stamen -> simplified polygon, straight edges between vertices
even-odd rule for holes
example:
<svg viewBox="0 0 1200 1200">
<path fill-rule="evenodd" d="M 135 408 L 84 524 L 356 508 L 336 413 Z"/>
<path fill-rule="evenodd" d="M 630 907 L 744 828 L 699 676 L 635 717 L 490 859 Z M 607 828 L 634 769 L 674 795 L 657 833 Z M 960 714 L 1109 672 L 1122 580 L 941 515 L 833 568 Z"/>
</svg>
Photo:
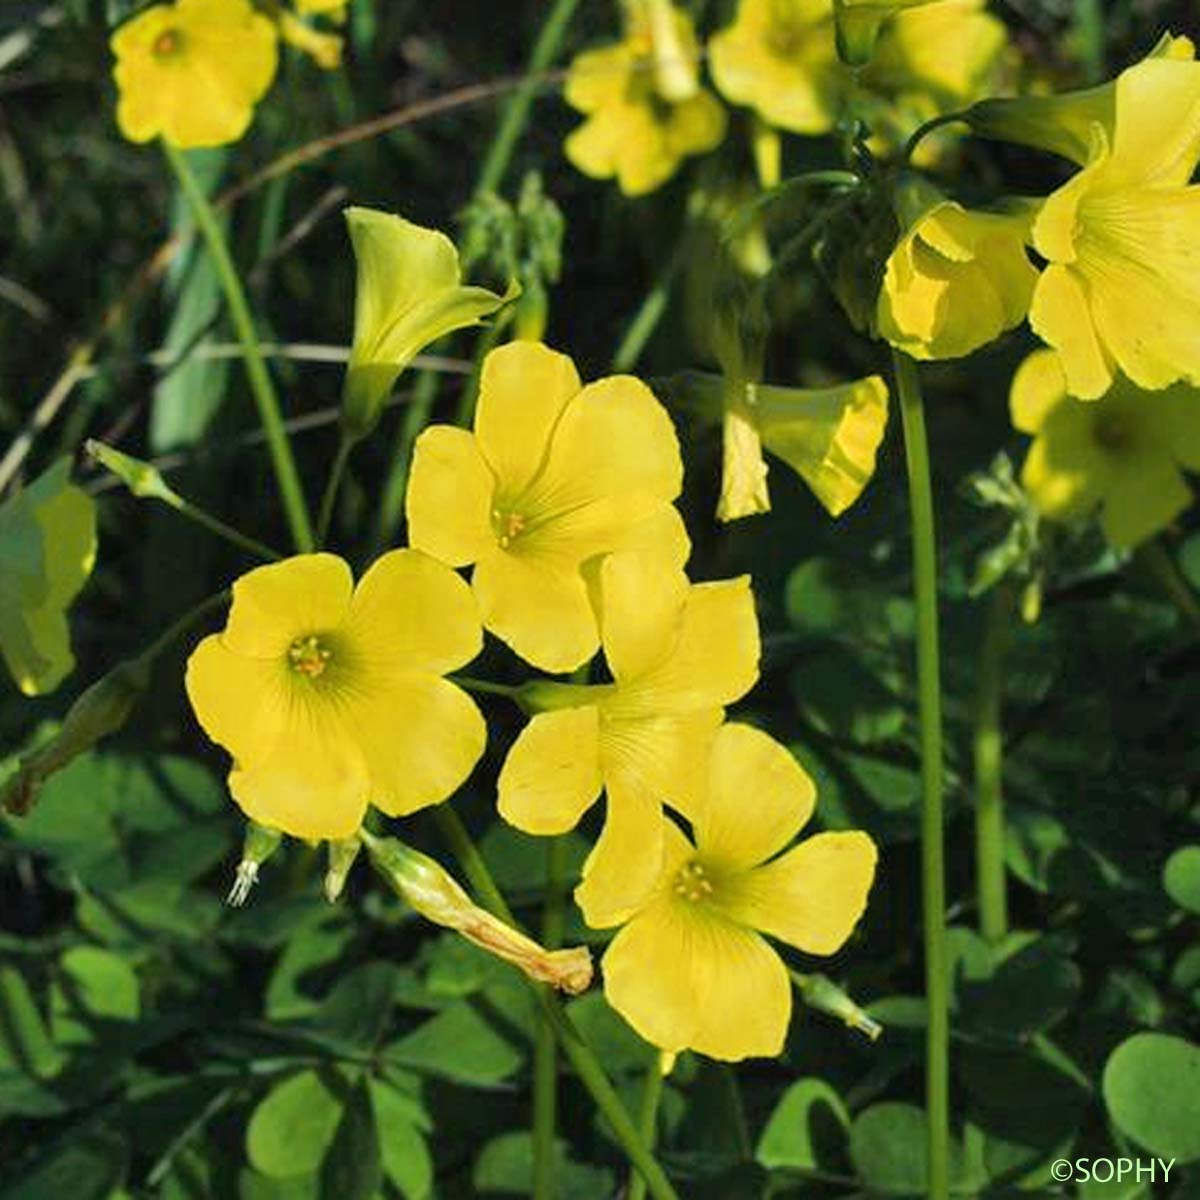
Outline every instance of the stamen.
<svg viewBox="0 0 1200 1200">
<path fill-rule="evenodd" d="M 177 29 L 167 29 L 158 35 L 152 46 L 152 52 L 156 57 L 163 58 L 172 57 L 179 53 L 183 45 L 183 36 Z"/>
<path fill-rule="evenodd" d="M 288 653 L 289 662 L 293 670 L 300 674 L 313 678 L 320 676 L 325 670 L 331 658 L 331 651 L 324 646 L 316 634 L 293 640 Z"/>
<path fill-rule="evenodd" d="M 523 532 L 527 524 L 527 520 L 523 515 L 513 512 L 505 512 L 497 509 L 492 511 L 491 518 L 500 548 L 507 548 L 515 538 Z"/>
<path fill-rule="evenodd" d="M 679 870 L 675 878 L 673 889 L 678 896 L 691 902 L 700 902 L 712 895 L 714 888 L 700 862 L 692 861 Z"/>
</svg>

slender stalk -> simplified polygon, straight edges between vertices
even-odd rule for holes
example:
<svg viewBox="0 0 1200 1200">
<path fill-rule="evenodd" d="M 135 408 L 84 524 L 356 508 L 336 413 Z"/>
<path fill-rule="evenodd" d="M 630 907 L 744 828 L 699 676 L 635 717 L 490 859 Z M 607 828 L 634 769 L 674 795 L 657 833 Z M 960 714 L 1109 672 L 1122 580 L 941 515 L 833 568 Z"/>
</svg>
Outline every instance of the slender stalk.
<svg viewBox="0 0 1200 1200">
<path fill-rule="evenodd" d="M 625 373 L 635 366 L 666 310 L 675 279 L 686 258 L 686 250 L 690 240 L 686 227 L 679 241 L 651 289 L 646 295 L 624 334 L 612 360 L 612 370 L 616 373 Z"/>
<path fill-rule="evenodd" d="M 501 684 L 479 679 L 470 676 L 454 675 L 449 677 L 450 681 L 467 691 L 487 695 L 495 695 L 515 699 L 520 695 L 521 687 Z"/>
<path fill-rule="evenodd" d="M 533 1182 L 532 1193 L 534 1200 L 553 1200 L 555 1193 L 555 1138 L 557 1115 L 557 1051 L 553 1024 L 542 1014 L 537 1021 L 534 1042 L 533 1095 Z M 562 878 L 565 865 L 565 841 L 559 837 L 550 837 L 546 846 L 546 884 L 541 943 L 549 951 L 562 946 L 565 923 L 565 913 Z"/>
<path fill-rule="evenodd" d="M 661 1167 L 648 1149 L 591 1047 L 586 1043 L 551 991 L 542 985 L 534 988 L 543 1012 L 553 1026 L 559 1043 L 581 1082 L 591 1095 L 632 1164 L 645 1179 L 652 1200 L 678 1200 L 678 1196 Z M 485 863 L 458 816 L 448 804 L 441 804 L 433 810 L 443 836 L 484 906 L 514 927 L 518 924 Z"/>
<path fill-rule="evenodd" d="M 165 154 L 191 209 L 196 224 L 204 239 L 222 287 L 236 334 L 245 352 L 244 364 L 266 439 L 281 499 L 296 548 L 302 552 L 311 551 L 314 543 L 308 510 L 278 401 L 256 332 L 252 315 L 225 237 L 211 205 L 195 177 L 184 153 L 164 140 Z"/>
<path fill-rule="evenodd" d="M 1182 573 L 1177 563 L 1160 537 L 1139 546 L 1135 558 L 1155 580 L 1183 617 L 1200 629 L 1200 598 Z"/>
<path fill-rule="evenodd" d="M 263 543 L 243 533 L 181 497 L 176 496 L 173 503 L 168 501 L 168 505 L 183 516 L 250 554 L 269 562 L 277 562 L 283 557 L 280 553 Z"/>
<path fill-rule="evenodd" d="M 992 593 L 978 667 L 973 740 L 976 800 L 976 881 L 981 935 L 990 943 L 1000 943 L 1008 934 L 1007 889 L 1005 867 L 1005 831 L 1002 784 L 1003 738 L 1002 732 L 1003 662 L 1008 640 L 1013 601 L 1012 588 L 1002 583 Z"/>
<path fill-rule="evenodd" d="M 316 532 L 316 545 L 323 546 L 326 542 L 340 485 L 355 442 L 343 434 L 340 438 L 319 509 Z"/>
<path fill-rule="evenodd" d="M 656 1051 L 646 1071 L 640 1105 L 638 1129 L 647 1150 L 654 1151 L 657 1135 L 658 1113 L 664 1082 L 662 1055 Z M 631 1177 L 626 1200 L 645 1200 L 646 1193 L 645 1182 L 635 1171 Z"/>
<path fill-rule="evenodd" d="M 496 190 L 502 181 L 528 118 L 533 98 L 545 81 L 545 70 L 558 53 L 579 0 L 557 0 L 544 20 L 530 56 L 526 74 L 509 99 L 477 179 L 475 195 Z M 372 540 L 372 550 L 377 553 L 394 537 L 403 517 L 405 495 L 415 440 L 430 419 L 437 390 L 437 378 L 427 373 L 418 376 L 413 395 L 392 454 L 392 466 L 385 483 Z"/>
<path fill-rule="evenodd" d="M 949 990 L 945 908 L 943 781 L 936 540 L 932 488 L 923 401 L 916 364 L 903 352 L 893 350 L 894 369 L 902 414 L 912 524 L 915 602 L 917 615 L 917 656 L 922 788 L 922 883 L 926 996 L 928 1010 L 926 1082 L 928 1193 L 930 1200 L 947 1200 L 949 1193 Z"/>
</svg>

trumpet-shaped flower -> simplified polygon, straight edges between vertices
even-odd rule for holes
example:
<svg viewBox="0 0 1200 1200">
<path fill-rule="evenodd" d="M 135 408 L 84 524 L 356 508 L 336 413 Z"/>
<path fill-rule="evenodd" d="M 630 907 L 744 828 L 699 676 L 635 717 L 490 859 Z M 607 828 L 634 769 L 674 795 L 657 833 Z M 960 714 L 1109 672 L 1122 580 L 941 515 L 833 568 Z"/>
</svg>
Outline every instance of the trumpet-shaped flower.
<svg viewBox="0 0 1200 1200">
<path fill-rule="evenodd" d="M 1091 149 L 1088 165 L 1046 200 L 1032 230 L 1033 245 L 1048 264 L 1038 280 L 1030 311 L 1030 323 L 1041 338 L 1060 353 L 1071 395 L 1092 400 L 1106 394 L 1119 372 L 1144 389 L 1158 390 L 1184 379 L 1200 385 L 1200 257 L 1200 185 L 1189 184 L 1200 157 L 1200 63 L 1165 57 L 1151 58 L 1124 72 L 1116 83 L 1112 133 L 1099 121 L 1090 125 Z"/>
<path fill-rule="evenodd" d="M 74 665 L 65 611 L 91 573 L 96 551 L 95 509 L 93 500 L 68 482 L 70 463 L 64 459 L 0 507 L 0 653 L 21 691 L 32 696 L 57 687 Z"/>
<path fill-rule="evenodd" d="M 820 135 L 834 128 L 847 93 L 847 79 L 836 52 L 831 0 L 741 0 L 733 24 L 714 35 L 709 44 L 711 71 L 719 91 L 730 102 L 750 107 L 766 122 L 781 129 L 808 135 Z"/>
<path fill-rule="evenodd" d="M 328 553 L 302 555 L 248 572 L 236 582 L 226 629 L 203 640 L 189 659 L 186 682 L 189 698 L 204 731 L 233 755 L 230 791 L 250 820 L 305 839 L 343 839 L 358 829 L 369 802 L 390 815 L 404 815 L 444 800 L 464 781 L 483 751 L 487 731 L 474 701 L 442 675 L 470 661 L 480 650 L 482 637 L 476 607 L 467 585 L 444 565 L 414 550 L 397 550 L 381 556 L 355 586 L 347 563 Z"/>
<path fill-rule="evenodd" d="M 935 199 L 922 202 L 920 214 L 910 224 L 888 260 L 877 306 L 877 326 L 882 337 L 918 359 L 945 359 L 965 356 L 1019 324 L 1027 315 L 1038 277 L 1024 246 L 1035 210 L 1024 204 L 1000 212 L 969 211 L 951 200 Z"/>
<path fill-rule="evenodd" d="M 112 37 L 111 45 L 116 58 L 114 73 L 119 92 L 117 118 L 122 134 L 131 141 L 144 142 L 159 136 L 181 148 L 216 146 L 239 140 L 250 124 L 255 106 L 273 82 L 277 66 L 277 36 L 275 26 L 247 0 L 177 0 L 169 4 L 155 4 L 123 24 Z"/>
<path fill-rule="evenodd" d="M 454 567 L 473 565 L 472 583 L 486 626 L 529 662 L 552 673 L 572 670 L 591 659 L 599 645 L 599 631 L 582 568 L 588 560 L 621 548 L 640 547 L 658 551 L 670 564 L 681 565 L 689 553 L 687 535 L 672 502 L 681 489 L 682 465 L 674 429 L 666 411 L 646 386 L 630 376 L 614 376 L 583 386 L 570 359 L 538 343 L 514 342 L 490 352 L 484 363 L 473 432 L 447 426 L 431 426 L 417 440 L 407 498 L 410 543 Z"/>
<path fill-rule="evenodd" d="M 813 814 L 816 793 L 812 781 L 785 748 L 752 727 L 729 723 L 719 731 L 712 750 L 705 796 L 692 815 L 695 845 L 669 820 L 664 820 L 664 850 L 653 891 L 629 917 L 607 950 L 602 963 L 606 998 L 643 1038 L 669 1053 L 689 1049 L 732 1062 L 751 1056 L 776 1056 L 782 1051 L 791 1014 L 791 985 L 785 965 L 763 934 L 814 955 L 831 955 L 841 948 L 863 914 L 878 855 L 871 839 L 862 832 L 822 832 L 784 850 Z"/>
<path fill-rule="evenodd" d="M 922 7 L 941 0 L 833 0 L 838 51 L 844 61 L 853 66 L 861 66 L 871 59 L 881 32 L 886 24 L 898 18 L 905 10 Z"/>
<path fill-rule="evenodd" d="M 354 333 L 343 398 L 343 425 L 350 437 L 361 438 L 371 431 L 397 378 L 423 348 L 449 332 L 477 324 L 516 296 L 512 287 L 503 298 L 483 288 L 462 286 L 458 252 L 443 233 L 413 224 L 399 216 L 353 206 L 345 211 L 357 266 Z"/>
<path fill-rule="evenodd" d="M 1015 376 L 1011 396 L 1012 419 L 1017 429 L 1034 436 L 1020 479 L 1038 509 L 1048 518 L 1060 520 L 1080 519 L 1099 507 L 1102 528 L 1109 541 L 1117 547 L 1132 547 L 1165 527 L 1192 502 L 1193 494 L 1181 470 L 1200 471 L 1200 390 L 1181 384 L 1160 392 L 1146 392 L 1122 377 L 1097 401 L 1081 401 L 1070 396 L 1060 358 L 1051 350 L 1039 350 L 1026 359 Z"/>
<path fill-rule="evenodd" d="M 689 14 L 662 0 L 638 0 L 628 7 L 629 19 L 625 38 L 619 43 L 582 53 L 571 63 L 564 94 L 568 103 L 588 118 L 566 139 L 566 157 L 583 173 L 597 179 L 615 178 L 625 195 L 643 195 L 665 184 L 686 157 L 714 149 L 725 135 L 726 119 L 722 106 L 698 81 L 699 49 Z"/>
<path fill-rule="evenodd" d="M 723 717 L 723 706 L 742 696 L 758 678 L 759 636 L 748 578 L 689 586 L 682 571 L 664 565 L 661 558 L 636 551 L 610 555 L 601 563 L 597 587 L 605 656 L 614 682 L 596 685 L 541 683 L 526 686 L 525 700 L 538 711 L 512 747 L 499 777 L 500 814 L 516 827 L 533 834 L 552 835 L 572 829 L 604 790 L 607 797 L 604 829 L 586 864 L 576 898 L 591 925 L 617 924 L 641 902 L 659 874 L 663 844 L 663 802 L 691 817 L 702 795 L 708 751 Z"/>
</svg>

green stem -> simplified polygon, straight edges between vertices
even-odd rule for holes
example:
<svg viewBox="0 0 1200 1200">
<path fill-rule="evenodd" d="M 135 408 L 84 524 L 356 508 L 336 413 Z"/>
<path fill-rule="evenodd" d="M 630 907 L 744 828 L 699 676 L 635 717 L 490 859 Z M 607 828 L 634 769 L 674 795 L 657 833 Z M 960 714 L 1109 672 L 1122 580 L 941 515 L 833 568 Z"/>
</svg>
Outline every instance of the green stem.
<svg viewBox="0 0 1200 1200">
<path fill-rule="evenodd" d="M 926 1069 L 928 1200 L 947 1200 L 949 1189 L 949 991 L 945 906 L 945 891 L 942 732 L 939 652 L 937 551 L 930 465 L 922 394 L 915 362 L 901 351 L 892 352 L 903 423 L 912 526 L 917 639 L 918 681 L 922 790 L 921 841 L 925 976 L 928 1013 Z"/>
<path fill-rule="evenodd" d="M 278 562 L 283 557 L 279 552 L 249 536 L 244 534 L 180 496 L 176 495 L 174 501 L 167 501 L 170 507 L 188 519 L 212 532 L 218 536 L 257 557 L 269 562 Z"/>
<path fill-rule="evenodd" d="M 970 123 L 965 111 L 942 114 L 927 121 L 916 130 L 907 141 L 902 153 L 902 161 L 906 164 L 910 162 L 920 142 L 927 136 L 939 128 L 956 123 Z"/>
<path fill-rule="evenodd" d="M 656 1051 L 647 1069 L 640 1104 L 638 1129 L 644 1144 L 652 1152 L 655 1146 L 657 1135 L 658 1113 L 664 1082 L 662 1056 Z M 641 1176 L 634 1172 L 630 1181 L 626 1200 L 645 1200 L 646 1192 L 645 1183 Z"/>
<path fill-rule="evenodd" d="M 675 278 L 684 262 L 690 240 L 686 227 L 670 258 L 631 321 L 613 357 L 611 370 L 615 373 L 626 373 L 634 367 L 666 311 Z"/>
<path fill-rule="evenodd" d="M 558 0 L 543 21 L 527 67 L 527 77 L 510 97 L 481 169 L 474 195 L 496 190 L 502 181 L 528 118 L 533 98 L 544 81 L 541 77 L 558 53 L 579 0 Z M 384 487 L 372 540 L 372 552 L 377 553 L 394 538 L 403 518 L 406 489 L 415 439 L 430 419 L 437 390 L 437 376 L 424 371 L 418 378 L 392 453 L 392 466 Z"/>
<path fill-rule="evenodd" d="M 554 1027 L 544 1013 L 537 1020 L 534 1045 L 533 1106 L 533 1200 L 554 1200 L 555 1137 L 557 1116 L 557 1053 Z M 560 837 L 550 837 L 546 847 L 546 886 L 541 943 L 549 951 L 562 946 L 565 925 L 565 907 L 563 902 L 562 877 L 565 866 L 565 841 Z"/>
<path fill-rule="evenodd" d="M 470 692 L 487 695 L 496 695 L 516 700 L 521 692 L 521 687 L 502 684 L 461 675 L 453 675 L 448 677 L 449 681 Z"/>
<path fill-rule="evenodd" d="M 200 602 L 178 619 L 149 646 L 137 656 L 135 661 L 148 667 L 163 653 L 173 645 L 180 637 L 211 612 L 228 603 L 231 593 L 229 589 L 223 589 Z"/>
<path fill-rule="evenodd" d="M 537 985 L 535 991 L 543 1013 L 553 1026 L 560 1045 L 580 1080 L 606 1119 L 630 1162 L 645 1179 L 652 1200 L 678 1200 L 677 1194 L 662 1169 L 646 1146 L 594 1052 L 584 1040 L 549 988 Z M 484 906 L 503 920 L 517 928 L 516 919 L 457 814 L 448 804 L 435 806 L 433 811 L 443 836 Z"/>
<path fill-rule="evenodd" d="M 335 455 L 320 506 L 316 530 L 316 544 L 323 547 L 326 542 L 340 485 L 352 450 L 355 444 L 354 440 L 342 434 Z"/>
<path fill-rule="evenodd" d="M 296 548 L 300 552 L 310 552 L 314 543 L 308 510 L 278 401 L 256 332 L 252 315 L 224 234 L 206 195 L 196 179 L 184 153 L 164 140 L 162 144 L 168 161 L 188 202 L 197 226 L 203 236 L 223 289 L 236 334 L 244 352 L 244 365 L 267 443 L 281 499 Z"/>
<path fill-rule="evenodd" d="M 976 878 L 980 931 L 985 940 L 994 944 L 1002 941 L 1008 934 L 1007 890 L 1005 867 L 1005 831 L 1002 784 L 1003 740 L 1002 734 L 1003 664 L 1008 638 L 1013 599 L 1011 588 L 1001 583 L 992 593 L 978 667 L 973 741 L 976 799 Z"/>
<path fill-rule="evenodd" d="M 1140 546 L 1136 553 L 1136 558 L 1144 568 L 1157 582 L 1182 616 L 1200 629 L 1200 599 L 1180 570 L 1178 564 L 1160 539 L 1156 538 Z"/>
</svg>

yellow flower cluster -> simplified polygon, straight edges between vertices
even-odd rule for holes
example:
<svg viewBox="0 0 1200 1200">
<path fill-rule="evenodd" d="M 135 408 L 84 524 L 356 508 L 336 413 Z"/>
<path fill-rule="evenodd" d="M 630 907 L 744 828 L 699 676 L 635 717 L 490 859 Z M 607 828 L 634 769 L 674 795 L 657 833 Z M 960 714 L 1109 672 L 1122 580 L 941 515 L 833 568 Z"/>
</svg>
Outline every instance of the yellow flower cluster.
<svg viewBox="0 0 1200 1200">
<path fill-rule="evenodd" d="M 319 66 L 330 70 L 341 63 L 341 37 L 316 30 L 280 3 L 261 11 L 248 0 L 176 0 L 144 9 L 119 28 L 110 41 L 115 58 L 114 76 L 118 89 L 117 121 L 122 134 L 133 142 L 145 142 L 160 137 L 181 148 L 211 147 L 239 140 L 249 128 L 256 106 L 273 83 L 278 65 L 278 42 L 281 38 L 312 56 Z M 298 0 L 298 13 L 344 18 L 345 3 L 326 0 Z"/>
<path fill-rule="evenodd" d="M 1008 59 L 1008 41 L 1003 23 L 985 11 L 985 0 L 894 0 L 885 4 L 852 0 L 740 0 L 732 23 L 714 34 L 708 45 L 712 82 L 729 103 L 750 108 L 767 127 L 810 136 L 830 133 L 849 112 L 867 118 L 875 133 L 874 147 L 893 150 L 925 120 L 962 107 L 995 91 Z M 718 101 L 699 84 L 699 48 L 691 16 L 668 0 L 625 0 L 625 35 L 620 43 L 580 54 L 571 65 L 565 92 L 566 101 L 589 118 L 566 141 L 566 155 L 582 172 L 597 178 L 616 177 L 623 192 L 638 196 L 666 183 L 686 157 L 711 151 L 723 138 L 727 122 Z M 861 70 L 850 71 L 844 59 L 872 60 Z"/>
<path fill-rule="evenodd" d="M 406 497 L 411 548 L 386 552 L 355 585 L 346 562 L 328 553 L 306 554 L 252 571 L 236 581 L 226 627 L 201 641 L 187 665 L 187 692 L 204 731 L 230 752 L 232 796 L 256 824 L 310 840 L 354 838 L 370 805 L 396 817 L 445 800 L 464 782 L 485 750 L 486 726 L 473 700 L 448 675 L 478 655 L 486 628 L 533 666 L 558 674 L 585 666 L 602 650 L 607 682 L 532 681 L 518 695 L 532 717 L 510 750 L 497 783 L 499 813 L 512 825 L 536 836 L 565 833 L 604 795 L 606 819 L 575 894 L 589 925 L 624 928 L 609 952 L 606 986 L 610 1000 L 642 1033 L 667 1051 L 691 1046 L 722 1059 L 779 1053 L 790 1017 L 789 977 L 763 933 L 813 953 L 830 954 L 846 940 L 863 909 L 874 870 L 875 850 L 865 834 L 824 834 L 786 850 L 813 810 L 814 787 L 788 751 L 760 732 L 724 723 L 725 707 L 745 695 L 758 678 L 759 631 L 748 577 L 693 585 L 683 571 L 691 543 L 673 502 L 682 488 L 682 462 L 671 418 L 648 386 L 628 375 L 583 384 L 570 358 L 537 342 L 517 341 L 493 350 L 484 361 L 473 430 L 433 425 L 418 439 Z M 463 324 L 477 317 L 437 236 L 396 219 L 355 209 L 349 215 L 360 266 L 355 347 L 349 374 L 366 370 L 374 396 L 455 312 Z M 665 809 L 689 820 L 698 842 L 694 851 Z M 760 992 L 765 999 L 748 1023 L 741 998 Z M 504 945 L 529 968 L 530 945 L 509 940 Z"/>
</svg>

